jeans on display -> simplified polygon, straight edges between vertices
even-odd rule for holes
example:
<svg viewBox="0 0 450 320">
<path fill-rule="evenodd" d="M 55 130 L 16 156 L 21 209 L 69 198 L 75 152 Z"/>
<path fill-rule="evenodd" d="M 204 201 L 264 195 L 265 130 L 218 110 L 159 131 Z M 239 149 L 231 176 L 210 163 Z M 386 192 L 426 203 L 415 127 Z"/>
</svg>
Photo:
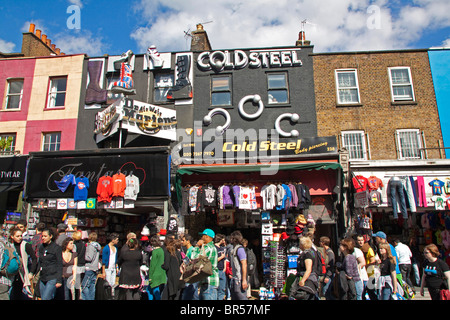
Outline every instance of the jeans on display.
<svg viewBox="0 0 450 320">
<path fill-rule="evenodd" d="M 413 186 L 410 180 L 410 177 L 406 176 L 402 178 L 402 181 L 403 187 L 406 192 L 406 194 L 411 212 L 416 212 L 416 206 L 415 191 L 413 188 Z"/>
<path fill-rule="evenodd" d="M 393 180 L 391 179 L 389 183 L 390 192 L 390 196 L 393 209 L 393 215 L 396 220 L 398 217 L 398 212 L 397 205 L 399 199 L 400 205 L 400 209 L 402 213 L 404 219 L 408 219 L 408 216 L 405 197 L 403 189 L 403 184 L 401 180 Z"/>
</svg>

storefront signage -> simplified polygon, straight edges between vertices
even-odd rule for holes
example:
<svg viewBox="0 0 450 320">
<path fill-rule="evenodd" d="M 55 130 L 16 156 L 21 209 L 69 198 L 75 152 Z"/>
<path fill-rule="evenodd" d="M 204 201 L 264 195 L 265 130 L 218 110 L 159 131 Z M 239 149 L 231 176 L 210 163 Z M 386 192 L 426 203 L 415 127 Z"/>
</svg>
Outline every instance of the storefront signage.
<svg viewBox="0 0 450 320">
<path fill-rule="evenodd" d="M 96 115 L 94 132 L 97 136 L 97 142 L 98 142 L 116 132 L 120 127 L 134 133 L 158 137 L 175 141 L 176 139 L 176 128 L 177 122 L 175 110 L 170 109 L 126 98 L 115 102 L 107 108 Z"/>
<path fill-rule="evenodd" d="M 23 184 L 25 178 L 25 174 L 27 157 L 23 156 L 13 156 L 9 157 L 0 157 L 0 185 Z"/>
<path fill-rule="evenodd" d="M 65 176 L 72 173 L 76 177 L 84 176 L 89 179 L 88 198 L 97 198 L 96 190 L 99 178 L 106 175 L 112 176 L 119 171 L 126 175 L 132 174 L 138 177 L 140 182 L 140 187 L 139 196 L 147 197 L 152 196 L 166 196 L 168 193 L 168 174 L 169 170 L 168 155 L 164 153 L 138 154 L 133 154 L 81 157 L 43 158 L 32 158 L 29 162 L 25 195 L 28 198 L 50 198 L 65 199 L 73 197 L 73 187 L 68 188 L 65 192 L 60 191 L 54 181 L 59 181 Z"/>
<path fill-rule="evenodd" d="M 185 159 L 201 159 L 214 160 L 231 159 L 239 157 L 258 157 L 256 158 L 266 157 L 291 156 L 321 154 L 337 154 L 337 148 L 336 140 L 333 135 L 329 137 L 315 137 L 292 139 L 282 138 L 270 140 L 270 139 L 254 141 L 229 141 L 218 139 L 213 142 L 183 142 L 181 145 L 180 156 Z"/>
<path fill-rule="evenodd" d="M 217 51 L 211 52 L 207 51 L 200 53 L 197 59 L 198 68 L 204 71 L 212 70 L 219 71 L 226 69 L 242 69 L 246 67 L 255 68 L 291 67 L 296 66 L 302 66 L 302 62 L 299 58 L 299 48 L 293 49 L 256 50 L 250 50 L 247 54 L 244 50 L 224 51 Z"/>
</svg>

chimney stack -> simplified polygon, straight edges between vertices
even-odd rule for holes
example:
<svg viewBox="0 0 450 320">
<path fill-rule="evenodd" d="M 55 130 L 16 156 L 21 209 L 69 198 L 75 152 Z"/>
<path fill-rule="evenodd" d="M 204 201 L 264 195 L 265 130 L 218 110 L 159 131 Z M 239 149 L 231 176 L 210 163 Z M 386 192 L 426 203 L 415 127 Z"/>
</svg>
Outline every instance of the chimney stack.
<svg viewBox="0 0 450 320">
<path fill-rule="evenodd" d="M 208 51 L 212 50 L 208 37 L 208 36 L 201 23 L 200 23 L 196 25 L 197 29 L 196 30 L 191 32 L 191 51 Z"/>
<path fill-rule="evenodd" d="M 47 36 L 47 35 L 42 33 L 41 29 L 36 29 L 36 25 L 34 23 L 30 23 L 29 32 L 23 33 L 22 48 L 21 52 L 24 56 L 28 57 L 39 56 L 62 55 L 59 48 L 56 48 L 56 45 L 51 43 L 51 40 Z"/>
<path fill-rule="evenodd" d="M 299 34 L 298 40 L 296 42 L 296 46 L 309 46 L 311 42 L 309 40 L 305 40 L 305 31 L 300 31 Z"/>
</svg>

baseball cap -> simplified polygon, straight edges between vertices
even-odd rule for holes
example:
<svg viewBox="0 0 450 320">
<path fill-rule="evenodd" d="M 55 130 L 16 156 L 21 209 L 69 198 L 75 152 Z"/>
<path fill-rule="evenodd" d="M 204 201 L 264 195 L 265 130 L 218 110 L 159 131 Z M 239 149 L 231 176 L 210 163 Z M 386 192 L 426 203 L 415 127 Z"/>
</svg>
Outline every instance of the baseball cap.
<svg viewBox="0 0 450 320">
<path fill-rule="evenodd" d="M 206 229 L 202 232 L 198 234 L 201 235 L 206 235 L 212 238 L 216 237 L 215 236 L 215 232 L 212 230 L 210 229 Z"/>
<path fill-rule="evenodd" d="M 375 237 L 379 237 L 383 239 L 387 239 L 386 234 L 384 232 L 380 231 L 379 231 L 371 236 Z"/>
</svg>

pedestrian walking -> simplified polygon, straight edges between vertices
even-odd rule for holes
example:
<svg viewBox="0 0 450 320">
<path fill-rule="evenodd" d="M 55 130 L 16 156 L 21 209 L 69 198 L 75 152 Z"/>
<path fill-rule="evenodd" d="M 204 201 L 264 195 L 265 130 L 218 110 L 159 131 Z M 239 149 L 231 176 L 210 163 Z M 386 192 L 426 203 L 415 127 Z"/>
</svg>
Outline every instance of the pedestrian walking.
<svg viewBox="0 0 450 320">
<path fill-rule="evenodd" d="M 248 275 L 247 270 L 248 262 L 246 252 L 244 246 L 244 239 L 240 231 L 235 231 L 231 233 L 231 242 L 233 245 L 233 249 L 231 253 L 231 260 L 232 276 L 231 280 L 230 289 L 231 300 L 248 300 L 247 292 L 248 286 Z"/>
<path fill-rule="evenodd" d="M 39 249 L 38 267 L 40 272 L 40 280 L 39 285 L 40 295 L 42 300 L 51 300 L 55 297 L 56 289 L 62 287 L 62 277 L 63 267 L 62 248 L 53 241 L 54 236 L 51 230 L 47 229 L 42 232 L 43 242 Z"/>
<path fill-rule="evenodd" d="M 432 300 L 440 300 L 440 291 L 446 289 L 447 291 L 450 287 L 450 268 L 443 260 L 439 258 L 440 253 L 438 247 L 434 244 L 430 244 L 425 247 L 423 253 L 424 253 L 425 259 L 423 266 L 423 270 L 420 293 L 423 297 L 424 293 L 424 288 L 427 287 Z"/>
<path fill-rule="evenodd" d="M 396 260 L 392 253 L 391 246 L 387 243 L 379 243 L 379 255 L 381 260 L 380 267 L 380 276 L 378 280 L 377 288 L 379 291 L 379 300 L 392 300 L 392 295 L 396 295 L 398 286 L 396 274 Z"/>
<path fill-rule="evenodd" d="M 119 281 L 119 300 L 140 300 L 140 293 L 139 288 L 141 287 L 142 283 L 140 268 L 143 263 L 143 256 L 141 250 L 139 250 L 138 240 L 133 237 L 126 242 L 127 250 L 122 249 L 118 258 L 118 265 L 120 270 Z"/>
<path fill-rule="evenodd" d="M 100 244 L 97 241 L 98 236 L 96 232 L 91 232 L 88 237 L 88 243 L 86 247 L 85 260 L 85 274 L 81 284 L 81 294 L 82 300 L 95 300 L 96 281 L 99 269 L 99 263 L 101 248 Z"/>
<path fill-rule="evenodd" d="M 74 240 L 70 237 L 66 237 L 62 243 L 63 270 L 62 276 L 63 280 L 64 294 L 65 300 L 76 300 L 76 292 L 75 294 L 76 283 L 79 283 L 77 268 L 78 260 L 78 256 L 77 252 L 74 252 Z"/>
</svg>

